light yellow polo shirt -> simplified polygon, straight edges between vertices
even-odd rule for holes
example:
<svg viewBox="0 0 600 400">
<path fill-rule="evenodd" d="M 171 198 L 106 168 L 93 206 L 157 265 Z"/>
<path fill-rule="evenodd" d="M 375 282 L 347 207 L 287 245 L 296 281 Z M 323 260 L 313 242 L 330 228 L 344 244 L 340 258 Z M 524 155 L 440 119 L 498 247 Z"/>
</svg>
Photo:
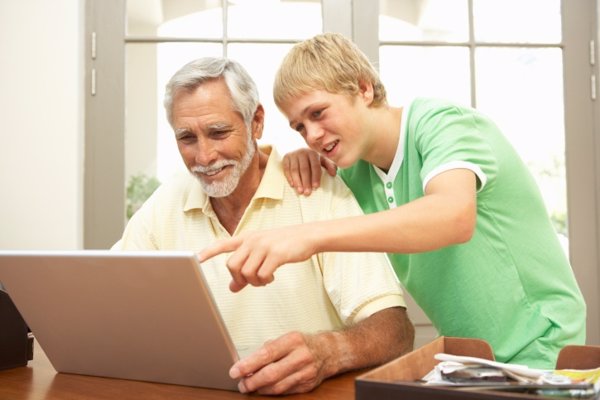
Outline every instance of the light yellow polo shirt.
<svg viewBox="0 0 600 400">
<path fill-rule="evenodd" d="M 326 330 L 337 330 L 358 322 L 383 309 L 396 306 L 405 306 L 401 288 L 385 254 L 362 253 L 321 253 L 304 262 L 281 266 L 275 273 L 275 281 L 265 287 L 246 287 L 241 292 L 233 293 L 228 288 L 231 277 L 225 265 L 226 255 L 220 255 L 204 263 L 202 267 L 229 332 L 241 356 L 247 355 L 259 348 L 266 340 L 273 339 L 291 331 L 310 333 Z M 190 173 L 184 173 L 161 185 L 129 222 L 121 239 L 113 248 L 124 250 L 184 250 L 199 251 L 213 241 L 230 236 L 220 223 L 198 181 Z M 262 151 L 270 155 L 262 180 L 234 234 L 314 221 L 360 215 L 362 211 L 350 191 L 338 177 L 333 178 L 324 173 L 320 188 L 307 197 L 297 194 L 288 184 L 283 173 L 280 155 L 269 147 L 261 147 Z"/>
</svg>

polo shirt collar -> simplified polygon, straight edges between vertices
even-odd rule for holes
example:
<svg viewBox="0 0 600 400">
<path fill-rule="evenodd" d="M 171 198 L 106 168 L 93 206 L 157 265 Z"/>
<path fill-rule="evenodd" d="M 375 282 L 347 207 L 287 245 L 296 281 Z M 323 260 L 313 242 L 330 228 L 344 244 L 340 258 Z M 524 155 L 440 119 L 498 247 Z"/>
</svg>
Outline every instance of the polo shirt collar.
<svg viewBox="0 0 600 400">
<path fill-rule="evenodd" d="M 269 157 L 266 168 L 258 188 L 253 198 L 253 201 L 262 198 L 267 198 L 277 200 L 283 200 L 285 188 L 288 183 L 284 174 L 280 154 L 271 146 L 265 146 L 267 145 L 258 147 L 265 153 L 270 155 Z"/>
<path fill-rule="evenodd" d="M 282 200 L 287 182 L 282 167 L 281 158 L 277 151 L 271 146 L 259 146 L 260 150 L 269 155 L 266 168 L 258 188 L 252 199 L 251 203 L 258 199 L 265 198 L 277 200 Z M 207 196 L 197 178 L 193 177 L 191 183 L 190 189 L 182 210 L 185 212 L 195 209 L 201 209 L 206 214 L 213 213 L 209 196 Z"/>
<path fill-rule="evenodd" d="M 407 124 L 409 110 L 412 103 L 412 99 L 407 106 L 404 106 L 401 118 L 400 131 L 399 135 L 399 139 L 396 151 L 395 156 L 389 169 L 387 173 L 382 170 L 378 167 L 373 164 L 373 168 L 379 177 L 383 182 L 395 181 L 397 175 L 403 162 L 405 137 L 406 137 L 407 131 L 406 123 Z"/>
<path fill-rule="evenodd" d="M 194 209 L 213 210 L 210 204 L 209 197 L 205 193 L 200 183 L 196 177 L 192 175 L 190 189 L 183 207 L 183 211 L 186 212 Z"/>
</svg>

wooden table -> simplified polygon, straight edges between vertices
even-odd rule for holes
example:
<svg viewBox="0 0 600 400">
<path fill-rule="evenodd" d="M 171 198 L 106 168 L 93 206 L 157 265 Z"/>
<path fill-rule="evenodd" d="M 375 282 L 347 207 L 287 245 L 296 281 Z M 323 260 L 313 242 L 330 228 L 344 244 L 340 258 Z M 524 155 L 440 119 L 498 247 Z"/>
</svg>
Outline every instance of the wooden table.
<svg viewBox="0 0 600 400">
<path fill-rule="evenodd" d="M 24 367 L 0 371 L 0 399 L 21 400 L 80 400 L 121 399 L 125 400 L 186 399 L 194 400 L 205 399 L 225 400 L 254 399 L 276 399 L 282 397 L 275 397 L 252 395 L 245 395 L 235 392 L 144 382 L 57 373 L 40 347 L 36 344 L 34 350 L 34 358 Z M 359 373 L 349 373 L 325 381 L 320 387 L 309 393 L 284 397 L 295 400 L 314 399 L 348 400 L 354 398 L 354 378 Z"/>
</svg>

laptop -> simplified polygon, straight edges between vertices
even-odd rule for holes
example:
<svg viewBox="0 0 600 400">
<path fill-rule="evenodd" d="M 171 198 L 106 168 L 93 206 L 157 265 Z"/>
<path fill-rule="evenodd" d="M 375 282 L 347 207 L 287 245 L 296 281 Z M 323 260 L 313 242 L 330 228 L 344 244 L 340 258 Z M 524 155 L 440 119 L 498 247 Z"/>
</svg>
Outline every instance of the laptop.
<svg viewBox="0 0 600 400">
<path fill-rule="evenodd" d="M 228 370 L 239 358 L 216 306 L 194 252 L 81 250 L 72 251 L 0 251 L 0 280 L 55 369 L 59 372 L 230 390 L 237 390 L 237 383 L 229 377 Z"/>
</svg>

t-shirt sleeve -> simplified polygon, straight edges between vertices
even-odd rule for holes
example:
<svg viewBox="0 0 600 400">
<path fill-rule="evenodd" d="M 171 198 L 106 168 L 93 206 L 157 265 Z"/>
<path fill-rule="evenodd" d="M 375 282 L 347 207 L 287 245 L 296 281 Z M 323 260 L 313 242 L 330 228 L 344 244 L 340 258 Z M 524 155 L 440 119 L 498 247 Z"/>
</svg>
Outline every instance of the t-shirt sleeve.
<svg viewBox="0 0 600 400">
<path fill-rule="evenodd" d="M 462 108 L 451 103 L 441 102 L 418 104 L 410 109 L 410 121 L 408 125 L 409 139 L 421 155 L 422 159 L 422 166 L 420 174 L 424 189 L 429 181 L 438 174 L 451 169 L 460 168 L 470 169 L 475 173 L 478 179 L 478 190 L 482 189 L 489 182 L 495 178 L 497 169 L 497 162 L 486 138 L 486 129 L 490 129 L 490 122 L 484 117 L 470 109 Z"/>
</svg>

